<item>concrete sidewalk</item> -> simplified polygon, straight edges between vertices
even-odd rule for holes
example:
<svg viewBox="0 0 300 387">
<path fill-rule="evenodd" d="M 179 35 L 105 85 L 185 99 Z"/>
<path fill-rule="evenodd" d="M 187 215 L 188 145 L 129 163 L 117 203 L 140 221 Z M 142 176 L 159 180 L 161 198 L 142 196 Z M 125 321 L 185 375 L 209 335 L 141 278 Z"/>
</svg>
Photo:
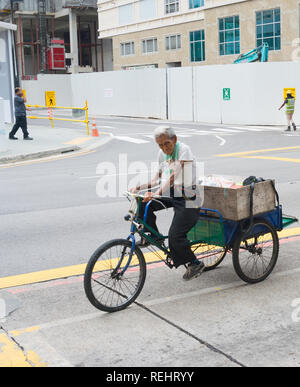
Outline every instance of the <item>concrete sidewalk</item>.
<svg viewBox="0 0 300 387">
<path fill-rule="evenodd" d="M 102 134 L 98 137 L 87 136 L 86 128 L 82 127 L 71 128 L 59 127 L 51 128 L 49 124 L 36 126 L 34 125 L 28 127 L 29 134 L 35 140 L 31 141 L 24 141 L 21 129 L 20 128 L 16 135 L 20 139 L 17 141 L 9 140 L 8 136 L 11 129 L 12 125 L 5 124 L 5 127 L 0 129 L 0 164 L 4 164 L 56 155 L 63 154 L 69 152 L 78 151 L 84 149 L 90 149 L 98 147 L 110 140 L 110 134 Z"/>
</svg>

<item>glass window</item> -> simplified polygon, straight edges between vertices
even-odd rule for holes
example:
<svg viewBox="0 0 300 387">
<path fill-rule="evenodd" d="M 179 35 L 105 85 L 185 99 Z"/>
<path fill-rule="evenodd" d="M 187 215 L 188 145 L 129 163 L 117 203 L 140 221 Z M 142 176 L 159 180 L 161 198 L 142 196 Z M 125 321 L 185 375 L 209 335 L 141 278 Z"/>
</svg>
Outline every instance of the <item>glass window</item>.
<svg viewBox="0 0 300 387">
<path fill-rule="evenodd" d="M 219 51 L 221 56 L 225 55 L 229 55 L 240 54 L 240 27 L 239 16 L 230 17 L 219 19 Z"/>
<path fill-rule="evenodd" d="M 121 56 L 123 56 L 134 55 L 135 51 L 134 50 L 134 42 L 128 42 L 124 43 L 121 43 Z"/>
<path fill-rule="evenodd" d="M 126 4 L 128 5 L 120 6 L 119 9 L 119 25 L 127 25 L 133 23 L 134 19 L 134 17 L 133 4 Z"/>
<path fill-rule="evenodd" d="M 190 46 L 191 58 L 191 62 L 196 62 L 205 61 L 205 31 L 203 30 L 199 30 L 201 31 L 196 31 L 190 32 Z"/>
<path fill-rule="evenodd" d="M 268 44 L 270 50 L 281 50 L 281 24 L 280 8 L 275 9 L 263 11 L 256 12 L 256 21 L 257 27 L 256 25 L 257 41 L 257 47 L 259 47 L 264 43 Z"/>
<path fill-rule="evenodd" d="M 180 49 L 181 47 L 181 35 L 171 35 L 166 37 L 166 50 L 173 50 Z"/>
<path fill-rule="evenodd" d="M 172 13 L 179 12 L 179 0 L 165 0 L 165 13 L 168 14 Z"/>
<path fill-rule="evenodd" d="M 204 5 L 205 1 L 203 0 L 189 0 L 189 8 L 191 9 L 203 7 L 205 4 Z"/>
<path fill-rule="evenodd" d="M 157 15 L 157 13 L 156 0 L 140 0 L 139 3 L 140 20 L 145 20 L 154 19 Z"/>
<path fill-rule="evenodd" d="M 142 52 L 144 53 L 148 53 L 157 52 L 158 50 L 157 38 L 151 38 L 149 39 L 144 39 L 142 42 Z"/>
</svg>

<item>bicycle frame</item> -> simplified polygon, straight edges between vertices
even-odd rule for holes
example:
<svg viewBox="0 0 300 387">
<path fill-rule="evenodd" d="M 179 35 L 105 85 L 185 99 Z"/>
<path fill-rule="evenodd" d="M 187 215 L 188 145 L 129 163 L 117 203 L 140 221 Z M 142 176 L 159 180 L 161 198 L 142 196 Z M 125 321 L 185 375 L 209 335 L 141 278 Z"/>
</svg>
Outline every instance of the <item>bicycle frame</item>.
<svg viewBox="0 0 300 387">
<path fill-rule="evenodd" d="M 150 243 L 150 244 L 155 246 L 161 250 L 169 257 L 171 252 L 164 246 L 152 238 L 143 231 L 145 228 L 160 239 L 167 239 L 169 236 L 164 236 L 153 229 L 147 224 L 147 220 L 148 210 L 152 202 L 152 200 L 148 202 L 146 206 L 143 220 L 138 217 L 140 211 L 140 207 L 142 199 L 138 197 L 134 199 L 138 201 L 137 211 L 135 215 L 131 217 L 131 223 L 130 234 L 127 238 L 127 240 L 132 242 L 131 250 L 129 256 L 128 260 L 121 273 L 120 274 L 124 274 L 130 265 L 135 251 L 136 246 L 136 242 L 135 235 L 138 231 L 139 235 Z M 114 271 L 117 273 L 121 266 L 124 258 L 123 253 Z M 168 265 L 167 260 L 162 260 Z M 142 226 L 140 230 L 138 228 Z"/>
</svg>

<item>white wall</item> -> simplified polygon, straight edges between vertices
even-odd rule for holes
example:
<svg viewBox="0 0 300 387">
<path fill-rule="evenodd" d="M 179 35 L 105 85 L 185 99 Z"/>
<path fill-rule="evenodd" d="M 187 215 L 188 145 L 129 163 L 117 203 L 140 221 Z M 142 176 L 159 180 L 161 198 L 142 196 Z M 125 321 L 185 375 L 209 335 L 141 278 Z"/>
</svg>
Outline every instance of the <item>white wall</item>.
<svg viewBox="0 0 300 387">
<path fill-rule="evenodd" d="M 45 105 L 45 91 L 56 91 L 56 106 L 65 106 L 67 107 L 72 106 L 72 102 L 71 75 L 38 75 L 38 80 L 22 81 L 22 89 L 26 89 L 27 103 L 33 105 Z M 80 106 L 85 104 L 83 102 Z"/>
<path fill-rule="evenodd" d="M 83 106 L 87 98 L 90 113 L 96 115 L 114 115 L 138 117 L 151 117 L 165 119 L 167 102 L 170 120 L 175 120 L 244 125 L 286 125 L 285 111 L 278 111 L 278 107 L 283 103 L 283 88 L 296 88 L 297 94 L 300 100 L 300 63 L 294 62 L 276 62 L 233 65 L 203 66 L 196 66 L 192 68 L 153 69 L 67 75 L 49 75 L 39 76 L 37 81 L 23 81 L 23 87 L 27 90 L 28 104 L 45 104 L 45 91 L 56 91 L 57 105 L 66 106 Z M 223 88 L 231 88 L 231 101 L 223 101 Z M 296 109 L 295 120 L 300 123 L 300 103 L 296 103 Z M 166 71 L 168 72 L 168 102 L 166 88 L 167 84 Z"/>
<path fill-rule="evenodd" d="M 72 84 L 73 106 L 81 106 L 83 101 L 87 100 L 90 114 L 101 115 L 116 115 L 138 117 L 166 118 L 166 79 L 164 70 L 148 69 L 147 70 L 125 71 L 84 74 L 72 75 Z"/>
<path fill-rule="evenodd" d="M 193 68 L 189 67 L 185 67 L 181 68 L 171 68 L 167 70 L 168 76 L 168 116 L 169 120 L 174 120 L 193 121 L 194 117 L 193 100 Z"/>
</svg>

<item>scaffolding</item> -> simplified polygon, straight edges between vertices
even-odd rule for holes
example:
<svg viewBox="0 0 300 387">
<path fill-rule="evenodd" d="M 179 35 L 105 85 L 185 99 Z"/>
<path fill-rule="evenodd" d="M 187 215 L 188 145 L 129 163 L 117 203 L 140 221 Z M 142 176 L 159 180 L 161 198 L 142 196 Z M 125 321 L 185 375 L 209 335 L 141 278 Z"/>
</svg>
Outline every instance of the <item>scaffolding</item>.
<svg viewBox="0 0 300 387">
<path fill-rule="evenodd" d="M 18 26 L 18 30 L 15 34 L 16 48 L 16 56 L 21 80 L 36 79 L 38 73 L 58 73 L 54 70 L 49 70 L 47 59 L 47 51 L 51 44 L 52 39 L 60 38 L 64 43 L 66 54 L 70 53 L 69 18 L 65 16 L 57 18 L 57 13 L 68 9 L 76 14 L 78 35 L 78 60 L 80 68 L 87 66 L 87 71 L 104 71 L 103 48 L 103 41 L 98 39 L 97 4 L 97 0 L 25 0 L 21 2 L 14 3 L 13 14 L 15 22 Z M 8 18 L 11 13 L 11 9 L 10 0 L 0 0 L 0 18 Z M 67 73 L 67 69 L 61 73 Z M 70 65 L 70 59 L 67 64 Z"/>
</svg>

